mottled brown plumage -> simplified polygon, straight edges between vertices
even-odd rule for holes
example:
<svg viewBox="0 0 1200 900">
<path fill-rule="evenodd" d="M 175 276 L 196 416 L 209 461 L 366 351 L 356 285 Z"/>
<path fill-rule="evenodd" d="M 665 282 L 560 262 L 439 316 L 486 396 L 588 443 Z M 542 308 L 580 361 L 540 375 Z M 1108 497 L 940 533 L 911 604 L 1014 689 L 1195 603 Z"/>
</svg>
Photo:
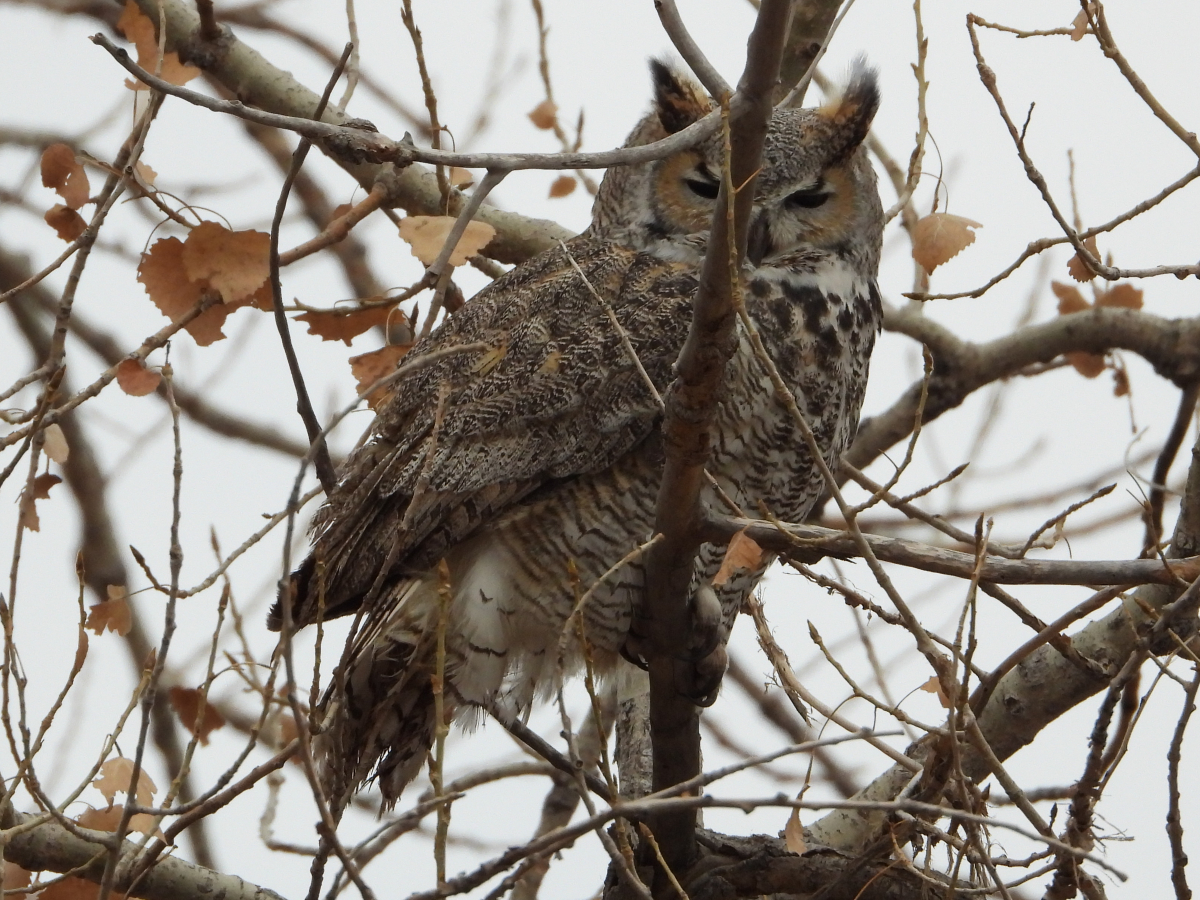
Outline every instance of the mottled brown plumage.
<svg viewBox="0 0 1200 900">
<path fill-rule="evenodd" d="M 600 674 L 613 672 L 640 592 L 641 568 L 636 558 L 597 583 L 609 569 L 650 537 L 662 457 L 659 405 L 595 294 L 609 304 L 651 381 L 663 391 L 686 335 L 722 161 L 720 137 L 667 159 L 607 172 L 587 232 L 498 278 L 406 357 L 405 363 L 454 346 L 483 342 L 491 349 L 448 355 L 400 380 L 316 521 L 313 552 L 292 578 L 294 622 L 361 612 L 349 649 L 325 700 L 325 728 L 318 745 L 331 792 L 341 801 L 373 774 L 390 803 L 420 770 L 431 742 L 439 561 L 446 560 L 452 598 L 447 619 L 446 710 L 456 716 L 493 703 L 516 715 L 553 684 L 560 655 L 568 673 L 580 664 L 578 642 L 561 634 L 581 592 L 594 588 L 581 613 Z M 842 98 L 818 110 L 779 110 L 772 119 L 759 178 L 743 287 L 747 308 L 831 463 L 848 444 L 856 427 L 881 308 L 875 282 L 883 222 L 874 176 L 860 145 L 879 101 L 873 74 L 860 66 Z M 819 474 L 741 329 L 719 406 L 710 470 L 726 493 L 748 511 L 765 506 L 782 519 L 803 519 L 821 490 Z M 656 107 L 636 128 L 629 143 L 644 143 L 686 126 L 709 110 L 709 100 L 664 66 L 655 64 Z M 743 573 L 716 590 L 727 629 L 762 570 Z M 694 585 L 708 587 L 719 566 L 724 548 L 704 546 L 697 560 Z"/>
</svg>

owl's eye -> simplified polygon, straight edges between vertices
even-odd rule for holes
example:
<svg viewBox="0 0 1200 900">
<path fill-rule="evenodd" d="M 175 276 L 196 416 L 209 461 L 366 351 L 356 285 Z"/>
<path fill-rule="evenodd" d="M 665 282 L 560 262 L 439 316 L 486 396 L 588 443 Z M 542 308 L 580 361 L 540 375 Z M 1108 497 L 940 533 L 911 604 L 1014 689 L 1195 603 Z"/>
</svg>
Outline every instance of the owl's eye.
<svg viewBox="0 0 1200 900">
<path fill-rule="evenodd" d="M 823 184 L 797 191 L 789 195 L 785 201 L 789 206 L 807 209 L 814 209 L 823 205 L 831 196 L 829 192 L 823 190 Z"/>
<path fill-rule="evenodd" d="M 715 200 L 719 192 L 719 183 L 705 179 L 688 178 L 684 179 L 685 183 L 692 192 L 698 196 L 710 200 Z"/>
</svg>

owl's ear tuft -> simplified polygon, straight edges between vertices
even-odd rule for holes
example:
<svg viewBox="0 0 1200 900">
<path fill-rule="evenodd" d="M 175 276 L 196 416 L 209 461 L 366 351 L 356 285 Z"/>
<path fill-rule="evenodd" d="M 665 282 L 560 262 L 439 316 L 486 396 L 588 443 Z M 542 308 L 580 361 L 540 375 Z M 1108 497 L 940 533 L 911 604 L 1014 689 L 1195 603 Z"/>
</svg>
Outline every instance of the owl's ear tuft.
<svg viewBox="0 0 1200 900">
<path fill-rule="evenodd" d="M 852 64 L 849 80 L 841 94 L 832 98 L 816 112 L 835 127 L 840 134 L 839 144 L 843 157 L 853 151 L 865 138 L 880 104 L 880 95 L 877 70 L 867 64 L 864 58 L 860 57 Z"/>
<path fill-rule="evenodd" d="M 650 66 L 654 87 L 654 111 L 667 134 L 673 134 L 684 129 L 709 113 L 713 105 L 699 87 L 664 61 L 651 59 Z"/>
</svg>

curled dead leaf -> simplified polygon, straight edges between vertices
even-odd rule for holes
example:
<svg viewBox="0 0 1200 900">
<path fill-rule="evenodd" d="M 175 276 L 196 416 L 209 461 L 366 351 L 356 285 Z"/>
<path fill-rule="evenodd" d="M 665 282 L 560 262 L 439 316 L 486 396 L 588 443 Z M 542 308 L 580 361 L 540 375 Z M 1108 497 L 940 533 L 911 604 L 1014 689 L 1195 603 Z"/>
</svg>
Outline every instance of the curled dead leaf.
<svg viewBox="0 0 1200 900">
<path fill-rule="evenodd" d="M 537 128 L 545 130 L 553 129 L 557 120 L 557 105 L 548 99 L 542 101 L 529 112 L 528 116 L 531 121 Z"/>
<path fill-rule="evenodd" d="M 390 345 L 374 351 L 350 358 L 349 362 L 360 393 L 368 389 L 371 385 L 390 374 L 394 371 L 398 362 L 411 347 L 411 345 Z M 374 390 L 367 398 L 368 405 L 373 409 L 378 408 L 391 393 L 387 386 Z"/>
<path fill-rule="evenodd" d="M 44 216 L 45 222 L 56 231 L 58 237 L 67 242 L 74 241 L 83 234 L 87 227 L 87 223 L 77 211 L 61 204 L 57 204 L 47 211 Z"/>
<path fill-rule="evenodd" d="M 114 631 L 120 636 L 127 634 L 132 626 L 132 612 L 128 602 L 126 588 L 118 585 L 107 585 L 108 599 L 90 607 L 85 626 L 99 636 L 106 630 Z"/>
<path fill-rule="evenodd" d="M 200 690 L 175 686 L 168 691 L 169 700 L 184 727 L 198 738 L 201 744 L 207 744 L 209 734 L 224 725 L 226 720 L 216 707 L 206 701 Z"/>
<path fill-rule="evenodd" d="M 36 507 L 36 501 L 49 498 L 49 490 L 63 480 L 55 474 L 44 473 L 35 477 L 31 485 L 27 485 L 20 495 L 19 504 L 19 526 L 35 532 L 40 531 L 40 520 Z"/>
<path fill-rule="evenodd" d="M 340 340 L 349 346 L 353 338 L 367 331 L 373 327 L 385 325 L 396 306 L 379 306 L 363 309 L 351 307 L 337 308 L 326 311 L 310 311 L 296 317 L 297 321 L 305 322 L 308 326 L 308 333 L 321 337 L 323 341 Z"/>
<path fill-rule="evenodd" d="M 561 198 L 570 195 L 575 189 L 577 185 L 577 181 L 573 176 L 567 175 L 561 175 L 551 185 L 549 192 L 549 198 Z"/>
<path fill-rule="evenodd" d="M 1115 368 L 1113 372 L 1114 387 L 1113 389 L 1115 397 L 1121 397 L 1126 396 L 1130 393 L 1131 387 L 1127 371 L 1123 368 Z"/>
<path fill-rule="evenodd" d="M 400 237 L 410 245 L 412 254 L 427 266 L 431 265 L 438 257 L 456 221 L 453 216 L 408 216 L 401 221 L 399 228 Z M 484 222 L 472 221 L 467 223 L 465 230 L 447 262 L 452 266 L 459 266 L 481 251 L 495 235 L 495 228 Z"/>
<path fill-rule="evenodd" d="M 762 548 L 742 530 L 735 534 L 730 541 L 719 569 L 712 582 L 714 586 L 721 586 L 726 584 L 735 571 L 757 569 L 761 564 L 763 556 Z"/>
<path fill-rule="evenodd" d="M 80 826 L 98 831 L 115 832 L 119 826 L 122 817 L 125 811 L 124 805 L 111 805 L 107 808 L 101 809 L 89 809 L 75 819 Z M 162 833 L 155 827 L 155 817 L 144 813 L 132 815 L 128 824 L 129 830 L 152 836 L 162 837 Z"/>
<path fill-rule="evenodd" d="M 161 374 L 157 371 L 147 369 L 141 360 L 133 359 L 126 359 L 117 366 L 116 377 L 118 384 L 124 392 L 132 396 L 144 396 L 154 392 L 161 381 Z"/>
<path fill-rule="evenodd" d="M 942 707 L 948 709 L 952 706 L 944 691 L 941 683 L 937 675 L 932 675 L 929 680 L 920 686 L 920 690 L 936 695 Z"/>
<path fill-rule="evenodd" d="M 946 213 L 933 213 L 919 220 L 914 228 L 912 256 L 929 274 L 938 266 L 945 263 L 975 241 L 976 235 L 972 229 L 982 227 L 980 223 L 963 217 Z"/>
<path fill-rule="evenodd" d="M 216 222 L 204 221 L 191 230 L 184 244 L 181 257 L 187 278 L 193 283 L 206 282 L 220 293 L 225 304 L 233 303 L 250 297 L 268 280 L 270 271 L 269 260 L 270 234 L 252 230 L 233 232 Z"/>
<path fill-rule="evenodd" d="M 1075 281 L 1082 282 L 1091 281 L 1095 276 L 1084 260 L 1076 252 L 1068 262 L 1068 272 Z M 1096 237 L 1093 235 L 1082 242 L 1084 246 L 1094 258 L 1100 259 Z"/>
<path fill-rule="evenodd" d="M 1074 286 L 1052 280 L 1051 285 L 1052 291 L 1058 299 L 1058 311 L 1061 316 L 1092 309 L 1091 303 L 1085 299 L 1079 289 Z"/>
<path fill-rule="evenodd" d="M 2 863 L 3 879 L 3 889 L 6 900 L 23 900 L 28 894 L 19 889 L 31 885 L 31 873 L 13 862 L 6 860 Z"/>
<path fill-rule="evenodd" d="M 1129 282 L 1122 282 L 1114 285 L 1109 289 L 1100 293 L 1097 298 L 1096 304 L 1098 307 L 1121 308 L 1136 310 L 1142 309 L 1144 304 L 1143 299 L 1144 294 L 1143 290 L 1135 287 Z"/>
<path fill-rule="evenodd" d="M 43 452 L 52 460 L 61 465 L 65 463 L 69 456 L 69 445 L 60 424 L 52 423 L 43 430 Z"/>
<path fill-rule="evenodd" d="M 100 768 L 98 777 L 93 780 L 92 784 L 106 799 L 111 806 L 118 791 L 130 796 L 131 792 L 136 803 L 142 806 L 151 806 L 158 788 L 144 769 L 139 771 L 136 786 L 132 792 L 134 760 L 118 756 L 105 761 Z"/>
<path fill-rule="evenodd" d="M 788 850 L 798 855 L 804 854 L 807 849 L 798 808 L 793 808 L 787 822 L 784 831 L 785 842 Z"/>
<path fill-rule="evenodd" d="M 462 189 L 468 187 L 474 183 L 476 177 L 468 169 L 456 166 L 449 169 L 448 178 L 452 186 Z"/>
<path fill-rule="evenodd" d="M 210 288 L 206 282 L 194 282 L 188 277 L 183 261 L 184 243 L 173 237 L 157 240 L 142 257 L 139 264 L 137 280 L 144 286 L 151 300 L 161 312 L 173 321 L 178 321 L 192 309 Z M 226 337 L 221 328 L 229 314 L 241 306 L 225 303 L 213 306 L 188 323 L 186 329 L 199 346 L 206 346 Z"/>
<path fill-rule="evenodd" d="M 83 165 L 78 162 L 75 152 L 69 145 L 62 143 L 50 144 L 43 152 L 40 161 L 41 178 L 43 186 L 53 189 L 62 197 L 65 205 L 72 209 L 77 210 L 87 202 L 90 196 L 89 180 Z"/>
<path fill-rule="evenodd" d="M 155 73 L 164 80 L 176 85 L 182 85 L 201 74 L 198 68 L 182 64 L 176 51 L 168 52 L 163 55 L 161 69 L 158 68 L 158 44 L 154 23 L 143 13 L 134 0 L 126 0 L 124 10 L 115 27 L 136 47 L 139 66 L 148 72 Z M 139 82 L 126 81 L 127 86 L 136 89 L 146 87 Z"/>
<path fill-rule="evenodd" d="M 1077 42 L 1081 40 L 1088 32 L 1089 22 L 1089 12 L 1094 15 L 1095 9 L 1094 3 L 1089 3 L 1086 10 L 1081 8 L 1072 22 L 1072 28 L 1070 35 L 1072 41 Z"/>
<path fill-rule="evenodd" d="M 153 186 L 158 176 L 157 172 L 147 164 L 139 161 L 135 164 L 134 169 L 138 176 L 146 185 Z"/>
<path fill-rule="evenodd" d="M 1069 363 L 1083 376 L 1090 379 L 1097 377 L 1106 369 L 1104 356 L 1083 352 L 1070 352 L 1064 354 Z"/>
</svg>

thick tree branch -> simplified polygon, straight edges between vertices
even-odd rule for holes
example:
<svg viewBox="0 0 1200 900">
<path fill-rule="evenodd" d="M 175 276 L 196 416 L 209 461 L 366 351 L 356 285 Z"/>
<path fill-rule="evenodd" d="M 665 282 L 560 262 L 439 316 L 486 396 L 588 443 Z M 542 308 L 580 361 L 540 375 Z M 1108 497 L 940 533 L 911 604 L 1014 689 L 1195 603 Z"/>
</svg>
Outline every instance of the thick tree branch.
<svg viewBox="0 0 1200 900">
<path fill-rule="evenodd" d="M 775 90 L 774 102 L 778 103 L 796 87 L 815 62 L 828 35 L 843 0 L 793 0 L 792 17 L 781 63 L 778 84 Z M 792 100 L 793 105 L 799 106 L 803 103 L 804 92 L 802 88 Z"/>
<path fill-rule="evenodd" d="M 191 5 L 183 0 L 163 0 L 162 7 L 166 22 L 167 49 L 179 52 L 183 60 L 199 67 L 214 76 L 244 104 L 287 116 L 302 117 L 311 113 L 320 97 L 225 29 L 218 40 L 204 43 L 199 36 L 199 16 Z M 391 166 L 335 160 L 368 191 L 381 178 L 388 187 L 391 202 L 413 215 L 444 215 L 442 199 L 434 173 L 417 164 L 398 170 Z M 553 222 L 486 207 L 476 217 L 496 228 L 498 233 L 485 250 L 488 256 L 501 262 L 517 263 L 574 236 L 570 231 Z M 154 0 L 139 0 L 139 5 L 153 23 L 159 22 L 159 3 Z M 457 214 L 465 200 L 460 191 L 451 191 L 450 214 Z M 324 122 L 339 123 L 349 121 L 343 114 L 331 109 L 323 117 Z"/>
<path fill-rule="evenodd" d="M 222 874 L 175 857 L 161 858 L 135 885 L 129 884 L 129 866 L 121 865 L 114 888 L 122 893 L 131 889 L 135 895 L 146 900 L 282 900 L 279 894 L 246 881 L 235 875 Z M 103 844 L 89 842 L 69 832 L 57 822 L 47 822 L 9 837 L 5 845 L 5 858 L 31 871 L 69 872 L 76 877 L 99 883 L 103 873 L 106 855 Z M 8 809 L 1 824 L 6 828 L 13 828 L 34 818 Z M 122 862 L 131 862 L 138 857 L 138 845 L 125 840 L 122 856 Z M 98 840 L 112 838 L 107 833 L 97 833 Z"/>
<path fill-rule="evenodd" d="M 1001 584 L 1116 585 L 1159 584 L 1178 584 L 1200 578 L 1200 557 L 1172 560 L 1168 566 L 1158 559 L 1140 559 L 1108 561 L 1032 559 L 1014 559 L 986 556 L 980 565 L 975 554 L 942 548 L 919 542 L 878 535 L 864 534 L 867 543 L 881 561 L 940 574 Z M 710 543 L 725 544 L 737 533 L 743 531 L 763 548 L 804 561 L 811 561 L 813 554 L 849 558 L 861 556 L 861 549 L 849 532 L 815 526 L 711 515 L 706 521 L 706 538 Z"/>
<path fill-rule="evenodd" d="M 1046 323 L 1027 326 L 983 345 L 965 341 L 916 311 L 885 309 L 885 329 L 911 337 L 928 347 L 935 359 L 922 419 L 928 423 L 957 406 L 979 388 L 1016 374 L 1029 365 L 1050 362 L 1066 352 L 1083 351 L 1101 355 L 1113 349 L 1126 349 L 1145 358 L 1161 376 L 1185 388 L 1200 378 L 1200 319 L 1167 319 L 1141 311 L 1103 308 L 1058 317 Z M 863 469 L 887 450 L 911 434 L 922 392 L 922 381 L 913 383 L 887 411 L 863 421 L 845 459 L 856 468 Z"/>
<path fill-rule="evenodd" d="M 695 701 L 703 679 L 695 659 L 688 593 L 702 518 L 699 500 L 708 455 L 717 396 L 731 352 L 735 320 L 733 292 L 745 251 L 756 173 L 759 168 L 790 10 L 789 0 L 764 0 L 748 43 L 746 65 L 731 107 L 736 113 L 729 124 L 730 173 L 720 188 L 688 337 L 676 365 L 676 379 L 667 391 L 663 433 L 666 461 L 657 503 L 655 529 L 664 538 L 648 552 L 644 596 L 633 631 L 651 675 L 651 731 L 654 749 L 654 789 L 659 790 L 688 779 L 700 771 L 698 712 Z M 677 871 L 685 870 L 695 854 L 695 811 L 684 808 L 657 816 L 650 822 L 668 866 Z M 740 188 L 733 198 L 728 193 L 729 182 Z"/>
</svg>

